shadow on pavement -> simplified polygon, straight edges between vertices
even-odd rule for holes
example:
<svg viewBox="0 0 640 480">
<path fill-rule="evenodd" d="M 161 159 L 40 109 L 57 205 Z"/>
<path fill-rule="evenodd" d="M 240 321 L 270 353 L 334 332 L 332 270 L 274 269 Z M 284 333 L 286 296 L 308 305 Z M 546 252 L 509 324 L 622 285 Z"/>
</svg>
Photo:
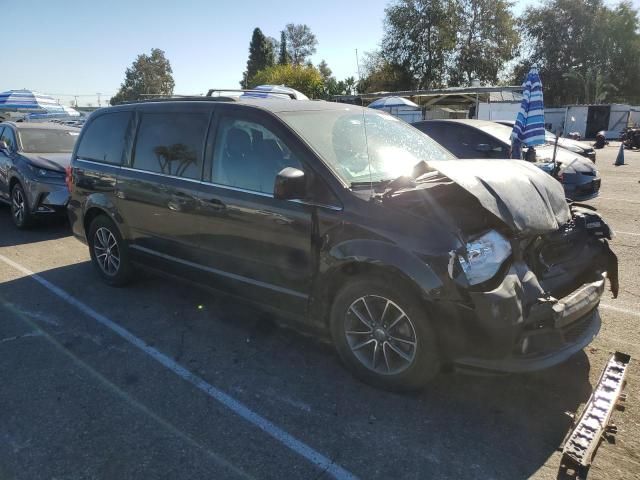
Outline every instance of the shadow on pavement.
<svg viewBox="0 0 640 480">
<path fill-rule="evenodd" d="M 41 219 L 29 229 L 23 230 L 17 229 L 12 222 L 11 215 L 9 207 L 5 204 L 0 203 L 0 247 L 4 247 L 53 240 L 72 235 L 66 217 L 50 217 Z"/>
<path fill-rule="evenodd" d="M 341 366 L 331 348 L 318 341 L 272 325 L 261 312 L 229 298 L 194 289 L 189 285 L 146 274 L 128 288 L 116 289 L 101 285 L 88 262 L 41 272 L 42 277 L 79 297 L 82 301 L 168 355 L 215 386 L 232 395 L 294 435 L 330 456 L 338 463 L 363 478 L 486 478 L 523 479 L 535 475 L 560 445 L 571 424 L 566 412 L 574 412 L 590 395 L 588 356 L 581 352 L 562 365 L 537 373 L 503 376 L 474 376 L 459 374 L 442 374 L 421 394 L 399 395 L 376 390 L 356 381 Z M 28 277 L 0 284 L 0 300 L 33 307 L 33 301 L 25 298 L 25 292 L 44 297 L 38 308 L 54 313 L 57 308 L 70 309 L 63 301 L 44 291 Z M 124 363 L 124 359 L 95 353 L 108 351 L 109 341 L 94 345 L 81 336 L 60 343 L 94 363 L 93 368 L 110 371 L 105 362 Z M 171 415 L 190 417 L 188 399 L 173 399 L 162 381 L 148 386 L 149 398 L 164 398 L 162 406 L 153 405 L 158 415 L 170 415 L 167 405 L 176 400 Z M 77 329 L 91 328 L 94 336 L 102 329 L 73 309 L 77 316 L 65 316 L 62 322 L 77 323 Z M 200 403 L 197 409 L 216 409 L 220 406 Z M 52 232 L 33 232 L 44 238 Z M 215 431 L 208 441 L 215 442 Z"/>
</svg>

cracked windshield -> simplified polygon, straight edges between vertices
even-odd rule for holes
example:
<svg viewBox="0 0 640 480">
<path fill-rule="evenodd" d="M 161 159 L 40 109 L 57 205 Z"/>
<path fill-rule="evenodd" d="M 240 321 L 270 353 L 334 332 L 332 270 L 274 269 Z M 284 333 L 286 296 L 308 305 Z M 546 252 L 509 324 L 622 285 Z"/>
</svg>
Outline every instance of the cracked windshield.
<svg viewBox="0 0 640 480">
<path fill-rule="evenodd" d="M 0 76 L 0 447 L 0 480 L 63 479 L 459 479 L 640 480 L 640 369 L 640 216 L 640 0 L 392 0 L 216 4 L 205 1 L 3 0 L 4 67 Z"/>
</svg>

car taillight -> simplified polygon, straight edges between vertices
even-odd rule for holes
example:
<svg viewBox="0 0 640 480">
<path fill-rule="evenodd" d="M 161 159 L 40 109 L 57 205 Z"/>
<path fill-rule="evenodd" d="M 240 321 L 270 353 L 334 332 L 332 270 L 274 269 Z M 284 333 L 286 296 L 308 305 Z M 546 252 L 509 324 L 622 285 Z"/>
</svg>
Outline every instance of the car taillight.
<svg viewBox="0 0 640 480">
<path fill-rule="evenodd" d="M 65 182 L 70 193 L 72 192 L 73 183 L 72 174 L 72 168 L 73 167 L 69 166 L 65 168 L 66 173 L 65 178 Z"/>
</svg>

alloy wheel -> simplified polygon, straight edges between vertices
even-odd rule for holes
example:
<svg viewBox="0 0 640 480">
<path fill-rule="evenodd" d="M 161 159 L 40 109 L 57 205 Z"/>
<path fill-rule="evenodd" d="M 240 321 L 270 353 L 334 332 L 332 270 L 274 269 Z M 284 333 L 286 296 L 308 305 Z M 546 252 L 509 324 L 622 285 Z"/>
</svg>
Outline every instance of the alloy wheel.
<svg viewBox="0 0 640 480">
<path fill-rule="evenodd" d="M 391 300 L 381 296 L 371 295 L 366 295 L 355 300 L 349 307 L 345 315 L 344 329 L 347 342 L 353 354 L 366 368 L 379 374 L 388 375 L 394 375 L 402 372 L 411 366 L 415 359 L 418 346 L 416 331 L 410 318 L 398 305 Z"/>
<path fill-rule="evenodd" d="M 95 231 L 93 246 L 96 260 L 102 271 L 109 276 L 113 276 L 117 274 L 121 260 L 119 247 L 115 235 L 108 229 L 104 227 L 101 227 Z"/>
<path fill-rule="evenodd" d="M 25 216 L 26 204 L 23 192 L 20 188 L 14 188 L 12 198 L 12 202 L 13 212 L 14 218 L 17 224 L 22 224 L 24 220 Z"/>
</svg>

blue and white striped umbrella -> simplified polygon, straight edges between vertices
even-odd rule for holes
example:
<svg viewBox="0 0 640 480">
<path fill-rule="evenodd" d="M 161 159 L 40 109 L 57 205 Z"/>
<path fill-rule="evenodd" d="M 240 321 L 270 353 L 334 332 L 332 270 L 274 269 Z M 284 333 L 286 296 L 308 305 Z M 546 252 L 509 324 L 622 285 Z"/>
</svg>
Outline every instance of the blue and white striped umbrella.
<svg viewBox="0 0 640 480">
<path fill-rule="evenodd" d="M 521 102 L 520 110 L 516 119 L 511 136 L 514 153 L 513 158 L 520 158 L 519 154 L 521 145 L 531 146 L 545 144 L 544 108 L 543 97 L 543 91 L 538 69 L 533 67 L 529 72 L 523 86 L 523 98 Z"/>
<path fill-rule="evenodd" d="M 0 111 L 34 112 L 51 113 L 64 113 L 63 107 L 57 103 L 53 97 L 35 92 L 30 90 L 10 90 L 5 92 L 0 93 Z"/>
</svg>

